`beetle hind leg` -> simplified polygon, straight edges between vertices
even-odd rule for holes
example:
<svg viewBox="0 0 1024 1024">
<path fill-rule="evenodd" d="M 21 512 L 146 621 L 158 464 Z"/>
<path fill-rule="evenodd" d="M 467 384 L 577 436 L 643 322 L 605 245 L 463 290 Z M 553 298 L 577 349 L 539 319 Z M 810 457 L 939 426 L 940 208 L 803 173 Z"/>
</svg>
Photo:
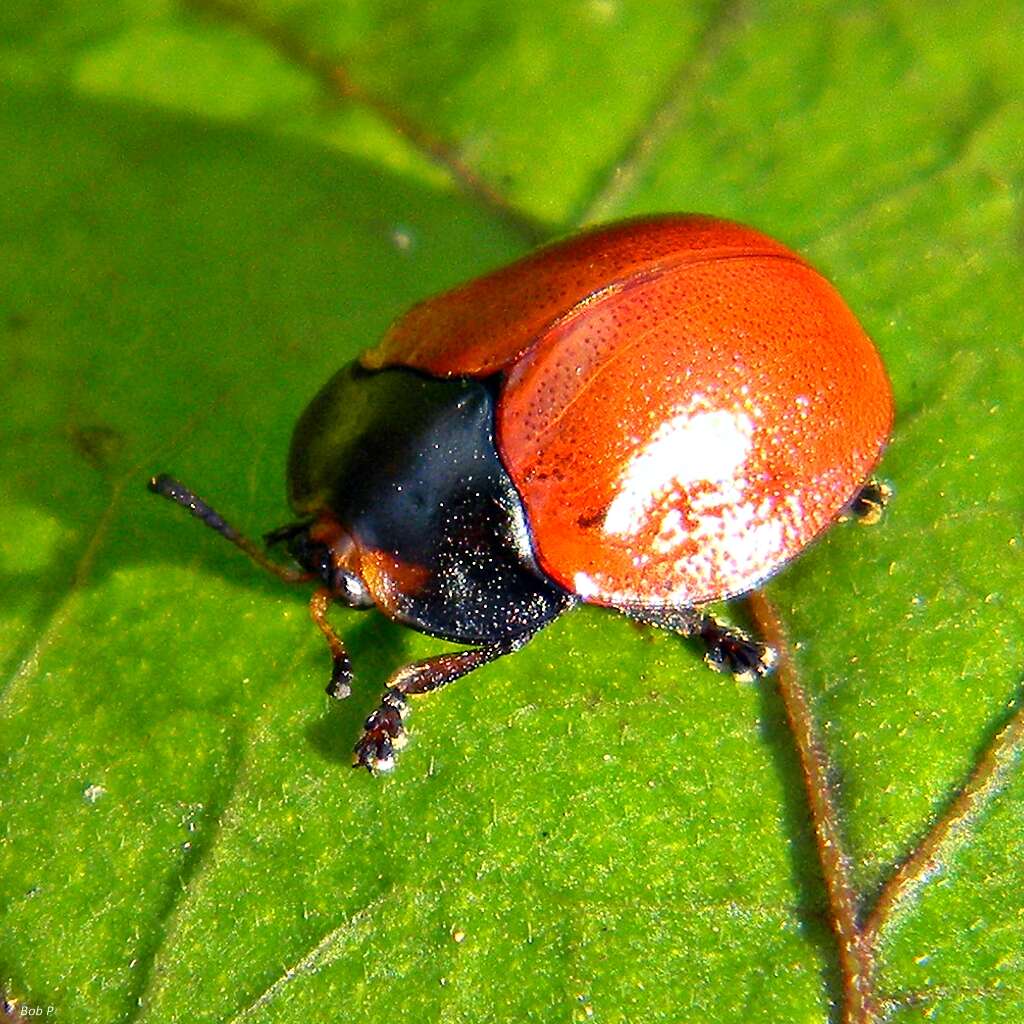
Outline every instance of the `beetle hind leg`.
<svg viewBox="0 0 1024 1024">
<path fill-rule="evenodd" d="M 722 624 L 710 616 L 703 616 L 699 632 L 699 636 L 705 647 L 705 661 L 713 670 L 731 674 L 738 682 L 752 682 L 770 673 L 776 665 L 778 658 L 775 649 L 751 637 L 739 629 Z"/>
<path fill-rule="evenodd" d="M 707 664 L 716 671 L 731 674 L 738 682 L 751 682 L 769 674 L 777 664 L 778 656 L 774 648 L 752 637 L 741 629 L 720 622 L 712 616 L 693 608 L 629 608 L 624 610 L 633 619 L 688 637 L 699 639 L 704 647 L 704 657 Z"/>
<path fill-rule="evenodd" d="M 882 518 L 893 495 L 893 488 L 885 481 L 872 477 L 861 489 L 848 505 L 840 519 L 855 519 L 860 525 L 869 526 L 877 524 Z"/>
<path fill-rule="evenodd" d="M 532 632 L 477 648 L 439 655 L 400 668 L 391 677 L 379 705 L 365 720 L 363 734 L 355 746 L 353 756 L 353 767 L 366 767 L 372 773 L 390 771 L 394 766 L 394 754 L 408 742 L 404 723 L 409 711 L 407 697 L 427 693 L 438 689 L 488 663 L 519 649 L 533 636 Z"/>
</svg>

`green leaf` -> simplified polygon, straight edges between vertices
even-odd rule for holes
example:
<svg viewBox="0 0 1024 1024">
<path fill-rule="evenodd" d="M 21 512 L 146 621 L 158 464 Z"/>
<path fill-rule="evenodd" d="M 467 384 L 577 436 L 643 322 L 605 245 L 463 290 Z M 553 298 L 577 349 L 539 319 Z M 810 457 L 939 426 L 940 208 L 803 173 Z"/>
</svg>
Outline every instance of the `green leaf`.
<svg viewBox="0 0 1024 1024">
<path fill-rule="evenodd" d="M 543 1020 L 834 1020 L 841 986 L 799 767 L 774 688 L 742 686 L 706 671 L 694 647 L 591 608 L 568 614 L 519 652 L 414 705 L 411 743 L 388 779 L 350 771 L 349 750 L 392 669 L 445 647 L 375 616 L 332 610 L 357 667 L 356 694 L 339 706 L 321 695 L 330 664 L 298 591 L 260 575 L 226 544 L 144 490 L 151 472 L 172 470 L 253 535 L 287 520 L 283 463 L 293 422 L 318 387 L 412 302 L 527 251 L 539 224 L 557 234 L 582 221 L 656 210 L 699 209 L 753 223 L 798 247 L 833 279 L 879 344 L 893 378 L 899 419 L 882 471 L 897 495 L 882 526 L 837 528 L 771 584 L 833 761 L 855 882 L 869 901 L 950 801 L 1017 698 L 1024 658 L 1024 514 L 1021 193 L 1024 182 L 1023 11 L 1017 3 L 708 5 L 592 0 L 537 4 L 272 1 L 238 10 L 208 3 L 35 4 L 22 0 L 1 12 L 0 203 L 0 420 L 0 989 L 69 1021 Z M 884 933 L 879 988 L 901 1020 L 1006 1021 L 1024 1017 L 1023 781 L 1016 775 Z"/>
</svg>

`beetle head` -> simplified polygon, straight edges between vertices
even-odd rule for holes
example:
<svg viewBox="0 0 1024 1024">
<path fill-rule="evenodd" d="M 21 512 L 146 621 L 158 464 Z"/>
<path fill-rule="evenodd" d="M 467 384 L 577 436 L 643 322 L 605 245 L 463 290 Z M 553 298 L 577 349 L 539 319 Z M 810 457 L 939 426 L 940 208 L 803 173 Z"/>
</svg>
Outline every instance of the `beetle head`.
<svg viewBox="0 0 1024 1024">
<path fill-rule="evenodd" d="M 264 540 L 268 547 L 284 543 L 289 554 L 295 562 L 329 589 L 333 598 L 343 605 L 356 609 L 370 608 L 374 602 L 364 581 L 355 569 L 354 546 L 350 537 L 334 520 L 323 517 L 316 520 L 289 524 L 265 534 Z"/>
</svg>

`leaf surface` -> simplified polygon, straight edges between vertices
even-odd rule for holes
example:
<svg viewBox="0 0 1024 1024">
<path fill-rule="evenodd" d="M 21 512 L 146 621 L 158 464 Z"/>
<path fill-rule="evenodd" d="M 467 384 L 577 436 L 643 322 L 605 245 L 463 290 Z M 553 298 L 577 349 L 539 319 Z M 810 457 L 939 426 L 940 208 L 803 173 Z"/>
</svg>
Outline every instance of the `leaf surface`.
<svg viewBox="0 0 1024 1024">
<path fill-rule="evenodd" d="M 660 210 L 701 210 L 750 222 L 798 247 L 835 281 L 880 347 L 894 380 L 899 420 L 882 471 L 897 493 L 883 526 L 837 528 L 771 584 L 832 757 L 856 883 L 869 900 L 948 803 L 1012 708 L 1024 663 L 1021 233 L 1024 116 L 1019 5 L 832 4 L 724 6 L 600 1 L 530 5 L 305 2 L 231 8 L 161 4 L 13 5 L 0 14 L 0 71 L 10 84 L 0 111 L 0 237 L 5 275 L 0 312 L 0 751 L 0 983 L 10 995 L 74 1021 L 828 1020 L 840 995 L 834 948 L 798 765 L 774 688 L 742 686 L 708 672 L 691 646 L 591 608 L 568 614 L 519 653 L 416 705 L 410 745 L 389 779 L 350 771 L 347 753 L 390 670 L 445 646 L 370 615 L 333 611 L 359 672 L 354 697 L 337 707 L 320 694 L 329 663 L 299 591 L 261 577 L 229 546 L 144 491 L 151 472 L 174 471 L 252 535 L 288 520 L 282 470 L 292 423 L 321 383 L 414 301 L 526 252 L 530 225 L 561 234 L 579 222 Z M 898 1020 L 1005 1021 L 1024 1017 L 1021 778 L 1013 775 L 1005 793 L 971 822 L 949 859 L 885 932 L 879 984 Z M 322 71 L 344 67 L 344 89 Z"/>
</svg>

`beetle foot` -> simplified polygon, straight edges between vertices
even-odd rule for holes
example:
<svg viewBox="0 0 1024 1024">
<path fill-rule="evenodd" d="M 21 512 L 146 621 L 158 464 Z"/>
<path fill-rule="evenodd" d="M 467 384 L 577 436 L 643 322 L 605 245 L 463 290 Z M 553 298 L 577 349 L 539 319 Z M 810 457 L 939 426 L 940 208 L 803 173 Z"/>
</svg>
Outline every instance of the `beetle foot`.
<svg viewBox="0 0 1024 1024">
<path fill-rule="evenodd" d="M 393 770 L 395 752 L 403 747 L 408 740 L 403 723 L 408 710 L 407 701 L 402 693 L 395 689 L 389 689 L 385 693 L 378 708 L 369 715 L 364 724 L 364 733 L 354 748 L 353 767 L 366 767 L 373 774 Z"/>
<path fill-rule="evenodd" d="M 859 524 L 867 526 L 874 525 L 880 521 L 889 502 L 893 495 L 893 488 L 886 482 L 872 478 L 862 488 L 851 502 L 839 519 L 843 520 L 853 518 L 857 520 Z"/>
<path fill-rule="evenodd" d="M 701 637 L 706 647 L 705 660 L 709 666 L 717 671 L 732 674 L 737 681 L 747 683 L 768 675 L 774 668 L 779 658 L 775 649 L 750 637 L 741 631 L 721 625 L 710 619 L 701 630 Z"/>
<path fill-rule="evenodd" d="M 343 653 L 339 656 L 335 655 L 333 659 L 331 679 L 324 691 L 334 699 L 345 699 L 351 695 L 351 684 L 353 676 L 353 671 L 351 662 L 347 655 Z"/>
</svg>

